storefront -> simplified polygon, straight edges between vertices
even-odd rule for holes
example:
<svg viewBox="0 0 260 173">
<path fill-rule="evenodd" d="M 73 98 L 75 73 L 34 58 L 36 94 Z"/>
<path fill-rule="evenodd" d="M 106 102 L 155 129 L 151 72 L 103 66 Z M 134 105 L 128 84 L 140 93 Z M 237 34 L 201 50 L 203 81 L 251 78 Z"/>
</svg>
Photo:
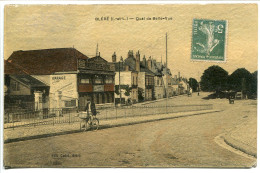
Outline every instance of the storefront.
<svg viewBox="0 0 260 173">
<path fill-rule="evenodd" d="M 79 101 L 79 105 L 80 109 L 84 109 L 86 105 L 87 101 L 92 101 L 96 104 L 101 104 L 114 103 L 114 80 L 115 74 L 113 66 L 114 65 L 107 62 L 107 61 L 102 58 L 98 56 L 87 60 L 81 60 L 80 62 L 78 78 L 78 85 Z"/>
</svg>

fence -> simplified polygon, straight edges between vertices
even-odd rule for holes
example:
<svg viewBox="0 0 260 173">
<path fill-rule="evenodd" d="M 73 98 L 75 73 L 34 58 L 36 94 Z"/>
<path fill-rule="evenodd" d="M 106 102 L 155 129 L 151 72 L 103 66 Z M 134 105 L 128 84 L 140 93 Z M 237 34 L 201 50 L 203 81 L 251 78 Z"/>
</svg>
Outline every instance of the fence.
<svg viewBox="0 0 260 173">
<path fill-rule="evenodd" d="M 73 109 L 44 109 L 40 111 L 31 111 L 20 113 L 5 113 L 4 128 L 13 128 L 27 126 L 33 126 L 35 127 L 41 125 L 52 125 L 64 123 L 74 123 L 82 120 L 78 117 L 78 112 L 77 107 Z M 213 109 L 213 104 L 205 104 L 201 105 L 178 105 L 158 106 L 127 106 L 123 107 L 103 108 L 97 108 L 98 113 L 97 117 L 101 120 L 115 119 L 120 118 L 132 117 L 141 116 L 146 116 L 159 114 L 163 114 L 181 112 L 193 111 L 208 110 Z"/>
</svg>

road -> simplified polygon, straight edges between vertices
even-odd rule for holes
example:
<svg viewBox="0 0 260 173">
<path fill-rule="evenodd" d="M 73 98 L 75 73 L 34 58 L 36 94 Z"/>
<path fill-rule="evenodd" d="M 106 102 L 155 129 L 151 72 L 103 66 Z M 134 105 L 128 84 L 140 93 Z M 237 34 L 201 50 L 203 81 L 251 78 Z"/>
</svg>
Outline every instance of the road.
<svg viewBox="0 0 260 173">
<path fill-rule="evenodd" d="M 206 100 L 193 96 L 192 98 L 184 97 L 180 97 L 177 99 L 169 99 L 173 102 L 194 102 L 213 103 L 216 107 L 225 109 L 223 112 L 193 116 L 134 125 L 79 133 L 26 141 L 6 144 L 4 146 L 5 165 L 27 167 L 249 167 L 253 165 L 255 160 L 239 155 L 220 146 L 214 141 L 215 137 L 227 131 L 244 122 L 251 116 L 256 116 L 256 101 L 249 100 L 243 101 L 236 101 L 234 105 L 227 104 L 227 100 L 220 99 L 210 100 Z"/>
</svg>

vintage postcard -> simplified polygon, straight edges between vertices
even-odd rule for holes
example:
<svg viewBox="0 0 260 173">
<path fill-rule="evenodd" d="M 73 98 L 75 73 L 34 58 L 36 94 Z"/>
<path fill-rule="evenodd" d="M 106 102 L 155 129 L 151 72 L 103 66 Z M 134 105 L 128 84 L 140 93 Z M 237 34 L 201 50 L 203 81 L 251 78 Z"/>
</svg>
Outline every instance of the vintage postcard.
<svg viewBox="0 0 260 173">
<path fill-rule="evenodd" d="M 258 4 L 161 4 L 79 5 L 5 5 L 4 10 L 4 78 L 4 113 L 3 117 L 4 141 L 3 152 L 5 168 L 42 168 L 109 167 L 134 168 L 138 167 L 203 168 L 250 168 L 256 166 L 257 150 L 257 85 L 258 55 Z"/>
</svg>

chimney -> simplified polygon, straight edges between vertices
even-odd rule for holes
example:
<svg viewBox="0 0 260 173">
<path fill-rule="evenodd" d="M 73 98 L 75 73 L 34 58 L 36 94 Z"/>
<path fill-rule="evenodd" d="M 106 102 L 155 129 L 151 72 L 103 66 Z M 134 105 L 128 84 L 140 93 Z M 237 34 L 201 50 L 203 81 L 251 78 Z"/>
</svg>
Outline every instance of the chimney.
<svg viewBox="0 0 260 173">
<path fill-rule="evenodd" d="M 146 61 L 145 54 L 143 57 L 143 64 L 145 68 L 147 66 Z"/>
<path fill-rule="evenodd" d="M 115 63 L 116 61 L 116 53 L 114 51 L 114 54 L 112 56 L 112 62 Z"/>
<path fill-rule="evenodd" d="M 180 82 L 181 81 L 180 74 L 180 72 L 178 72 L 178 77 Z"/>
<path fill-rule="evenodd" d="M 129 70 L 129 66 L 127 64 L 125 67 L 125 71 L 128 72 Z"/>
<path fill-rule="evenodd" d="M 139 72 L 140 70 L 140 54 L 138 49 L 138 52 L 136 54 L 136 71 Z"/>
<path fill-rule="evenodd" d="M 174 79 L 175 77 L 175 81 L 177 81 L 177 75 L 175 75 Z"/>
<path fill-rule="evenodd" d="M 133 50 L 129 50 L 128 54 L 127 58 L 128 56 L 128 58 L 133 57 Z"/>
<path fill-rule="evenodd" d="M 152 63 L 151 56 L 150 56 L 147 62 L 147 66 L 150 71 L 152 67 Z"/>
</svg>

